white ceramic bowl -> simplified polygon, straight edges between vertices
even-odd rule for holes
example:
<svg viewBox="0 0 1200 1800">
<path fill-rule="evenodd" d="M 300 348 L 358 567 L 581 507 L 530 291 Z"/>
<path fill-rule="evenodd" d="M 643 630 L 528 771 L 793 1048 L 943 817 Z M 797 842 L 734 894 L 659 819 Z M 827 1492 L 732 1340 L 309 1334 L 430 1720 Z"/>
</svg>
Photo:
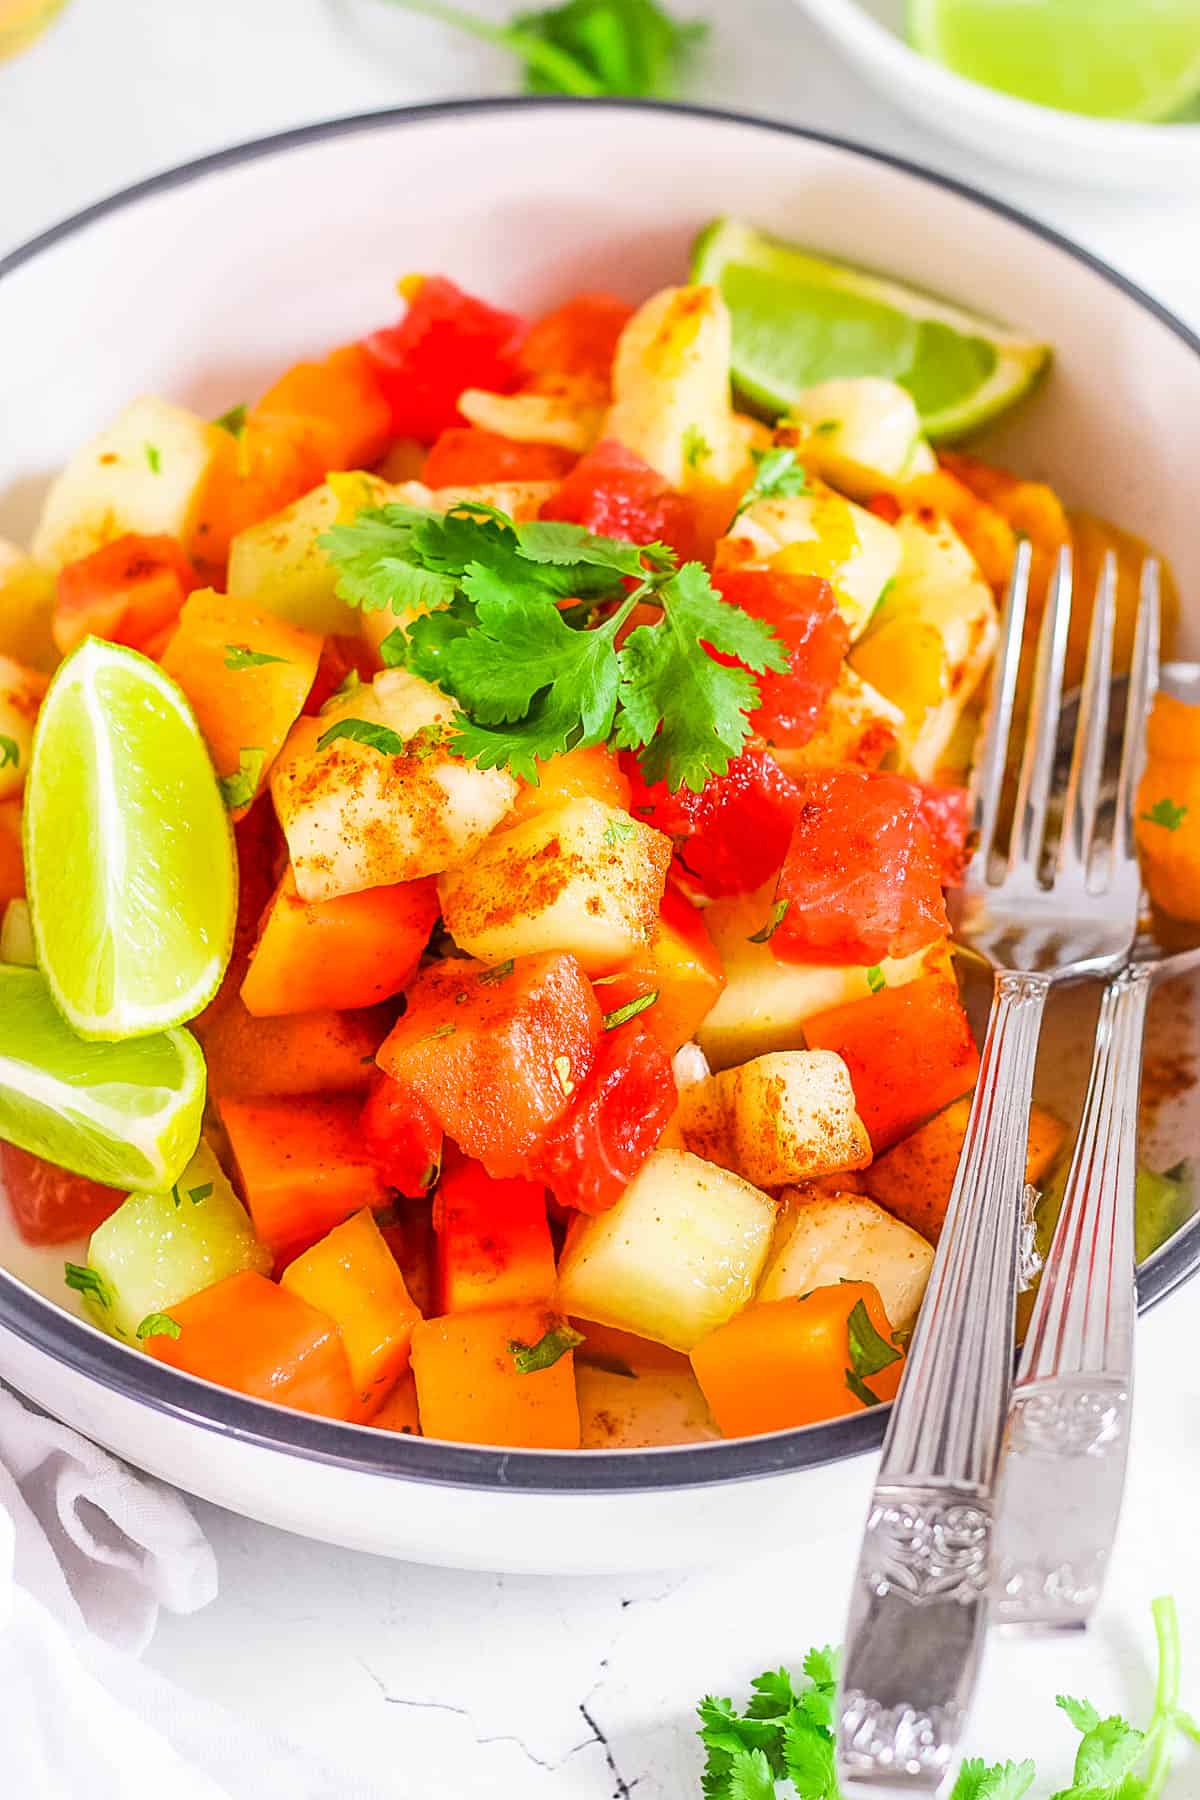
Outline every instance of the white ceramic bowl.
<svg viewBox="0 0 1200 1800">
<path fill-rule="evenodd" d="M 905 39 L 906 0 L 796 0 L 810 16 L 845 51 L 872 85 L 887 99 L 929 128 L 965 143 L 995 159 L 1058 181 L 1171 192 L 1193 191 L 1200 180 L 1200 124 L 1145 124 L 1093 118 L 1028 103 L 956 74 L 913 50 Z"/>
<path fill-rule="evenodd" d="M 322 125 L 211 157 L 90 208 L 0 264 L 0 535 L 26 535 L 48 472 L 134 393 L 158 390 L 214 414 L 295 359 L 351 337 L 387 317 L 398 272 L 438 268 L 503 303 L 539 308 L 580 287 L 610 287 L 634 299 L 683 275 L 693 234 L 718 211 L 744 212 L 769 229 L 928 286 L 1052 340 L 1058 359 L 1045 388 L 990 442 L 999 455 L 1056 481 L 1068 499 L 1115 516 L 1169 551 L 1186 591 L 1200 593 L 1200 545 L 1188 472 L 1200 461 L 1200 343 L 1152 301 L 1081 252 L 1002 207 L 929 173 L 839 142 L 730 116 L 637 104 L 544 102 L 454 104 Z M 575 1571 L 689 1564 L 719 1555 L 724 1545 L 798 1538 L 832 1506 L 866 1504 L 867 1451 L 880 1441 L 878 1413 L 751 1441 L 592 1453 L 510 1453 L 395 1436 L 307 1417 L 206 1386 L 104 1336 L 65 1306 L 60 1256 L 21 1250 L 0 1207 L 0 1374 L 51 1410 L 150 1470 L 223 1505 L 313 1536 L 411 1558 L 495 1568 Z M 1144 1270 L 1143 1301 L 1162 1296 L 1200 1259 L 1200 1230 L 1186 1230 Z M 1196 1138 L 1195 1123 L 1175 1109 L 1161 1117 L 1148 1160 L 1165 1167 Z M 1089 1045 L 1075 1041 L 1050 1059 L 1078 1087 Z M 1169 1028 L 1194 1032 L 1195 1008 Z M 1200 619 L 1182 649 L 1200 652 Z"/>
</svg>

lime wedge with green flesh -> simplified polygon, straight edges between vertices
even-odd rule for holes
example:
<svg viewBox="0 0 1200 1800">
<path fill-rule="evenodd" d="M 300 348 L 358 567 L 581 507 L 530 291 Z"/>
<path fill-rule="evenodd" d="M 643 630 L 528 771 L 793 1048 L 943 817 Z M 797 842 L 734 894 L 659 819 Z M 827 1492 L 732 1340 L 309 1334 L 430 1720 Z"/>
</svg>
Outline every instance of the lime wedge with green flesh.
<svg viewBox="0 0 1200 1800">
<path fill-rule="evenodd" d="M 157 665 L 130 649 L 89 638 L 59 667 L 42 704 L 32 749 L 24 815 L 27 886 L 38 959 L 57 1004 L 75 1031 L 86 1037 L 116 1040 L 160 1031 L 195 1017 L 216 991 L 230 952 L 236 904 L 236 870 L 231 826 L 205 745 L 185 696 Z"/>
<path fill-rule="evenodd" d="M 207 1073 L 199 1046 L 187 1031 L 175 1030 L 119 1043 L 87 1041 L 73 1033 L 57 1008 L 41 971 L 14 966 L 0 966 L 0 1136 L 39 1157 L 111 1186 L 132 1190 L 169 1190 L 191 1158 L 199 1138 Z"/>
<path fill-rule="evenodd" d="M 1146 122 L 1168 119 L 1200 92 L 1200 7 L 1191 0 L 1020 0 L 909 0 L 908 34 L 915 49 L 960 75 L 1030 102 L 1078 114 Z"/>
<path fill-rule="evenodd" d="M 693 253 L 691 280 L 719 287 L 732 317 L 732 371 L 735 387 L 752 405 L 774 416 L 784 414 L 806 388 L 834 379 L 874 376 L 892 380 L 913 395 L 925 434 L 933 441 L 951 441 L 983 427 L 1027 392 L 1049 361 L 1049 348 L 898 282 L 775 241 L 743 221 L 717 219 L 698 237 Z"/>
</svg>

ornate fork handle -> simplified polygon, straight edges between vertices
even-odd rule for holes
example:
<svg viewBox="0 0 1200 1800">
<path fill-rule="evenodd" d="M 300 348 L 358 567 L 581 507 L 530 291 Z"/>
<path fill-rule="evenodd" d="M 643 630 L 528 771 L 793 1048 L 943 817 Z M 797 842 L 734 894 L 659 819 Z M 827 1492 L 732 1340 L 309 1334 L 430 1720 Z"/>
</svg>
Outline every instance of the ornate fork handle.
<svg viewBox="0 0 1200 1800">
<path fill-rule="evenodd" d="M 1107 986 L 1102 1000 L 1095 1049 L 1084 1112 L 1059 1219 L 1033 1312 L 1008 1419 L 992 1600 L 998 1619 L 1008 1623 L 1077 1627 L 1085 1623 L 1099 1596 L 1120 1513 L 1128 1448 L 1135 1310 L 1134 1213 L 1137 1115 L 1143 1030 L 1152 971 L 1133 964 Z"/>
<path fill-rule="evenodd" d="M 935 1792 L 951 1760 L 974 1686 L 987 1616 L 993 1523 L 992 1497 L 1009 1392 L 1029 1109 L 1040 1026 L 1050 981 L 1045 975 L 999 972 L 965 1143 L 934 1265 L 887 1435 L 851 1603 L 839 1715 L 839 1754 L 842 1776 L 852 1794 L 879 1780 L 915 1792 Z"/>
</svg>

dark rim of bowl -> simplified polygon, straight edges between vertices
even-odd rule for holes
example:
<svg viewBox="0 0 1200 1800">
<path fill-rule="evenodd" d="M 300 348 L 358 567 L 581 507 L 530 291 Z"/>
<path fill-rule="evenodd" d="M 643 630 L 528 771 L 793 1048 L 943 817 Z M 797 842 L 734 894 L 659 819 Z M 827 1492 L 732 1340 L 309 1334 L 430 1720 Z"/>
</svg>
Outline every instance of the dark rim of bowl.
<svg viewBox="0 0 1200 1800">
<path fill-rule="evenodd" d="M 604 1452 L 505 1451 L 387 1433 L 305 1415 L 209 1385 L 135 1352 L 69 1314 L 0 1269 L 0 1323 L 29 1345 L 120 1395 L 187 1423 L 261 1448 L 325 1463 L 350 1472 L 457 1487 L 566 1494 L 589 1494 L 694 1487 L 756 1479 L 829 1463 L 879 1447 L 889 1409 L 884 1406 L 828 1423 L 751 1439 Z M 0 278 L 15 271 L 43 251 L 123 207 L 226 168 L 330 138 L 441 117 L 588 107 L 672 114 L 746 127 L 813 142 L 886 166 L 960 196 L 1048 242 L 1117 288 L 1200 356 L 1200 338 L 1161 304 L 1099 258 L 1027 214 L 968 185 L 901 157 L 838 136 L 719 108 L 622 99 L 581 101 L 549 96 L 455 100 L 372 112 L 300 127 L 218 151 L 155 175 L 85 208 L 0 259 Z M 1199 1216 L 1147 1260 L 1138 1273 L 1139 1307 L 1145 1311 L 1200 1269 Z"/>
</svg>

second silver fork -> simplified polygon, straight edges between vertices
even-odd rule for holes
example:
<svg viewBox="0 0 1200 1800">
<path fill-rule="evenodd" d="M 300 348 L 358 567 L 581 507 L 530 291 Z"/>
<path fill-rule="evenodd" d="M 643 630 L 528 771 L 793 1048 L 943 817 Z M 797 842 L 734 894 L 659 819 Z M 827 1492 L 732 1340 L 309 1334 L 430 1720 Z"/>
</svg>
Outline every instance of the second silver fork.
<svg viewBox="0 0 1200 1800">
<path fill-rule="evenodd" d="M 1129 954 L 1138 921 L 1136 863 L 1130 887 L 1123 837 L 1111 841 L 1103 874 L 1096 866 L 1110 684 L 1116 575 L 1108 558 L 1095 599 L 1084 686 L 1057 851 L 1045 857 L 1071 600 L 1070 556 L 1059 559 L 1039 633 L 1029 725 L 1020 768 L 1009 852 L 1000 858 L 996 843 L 1022 647 L 1030 548 L 1021 544 L 1014 565 L 976 786 L 978 844 L 967 878 L 962 940 L 991 960 L 995 971 L 994 997 L 965 1143 L 926 1295 L 887 1432 L 851 1601 L 838 1720 L 839 1772 L 849 1794 L 887 1790 L 934 1793 L 947 1773 L 974 1692 L 987 1617 L 998 1463 L 1010 1387 L 1026 1143 L 1036 1052 L 1046 996 L 1056 982 L 1115 971 Z M 1141 616 L 1129 686 L 1127 722 L 1144 717 L 1152 648 Z M 1134 753 L 1127 728 L 1121 785 L 1126 815 L 1131 809 Z"/>
</svg>

